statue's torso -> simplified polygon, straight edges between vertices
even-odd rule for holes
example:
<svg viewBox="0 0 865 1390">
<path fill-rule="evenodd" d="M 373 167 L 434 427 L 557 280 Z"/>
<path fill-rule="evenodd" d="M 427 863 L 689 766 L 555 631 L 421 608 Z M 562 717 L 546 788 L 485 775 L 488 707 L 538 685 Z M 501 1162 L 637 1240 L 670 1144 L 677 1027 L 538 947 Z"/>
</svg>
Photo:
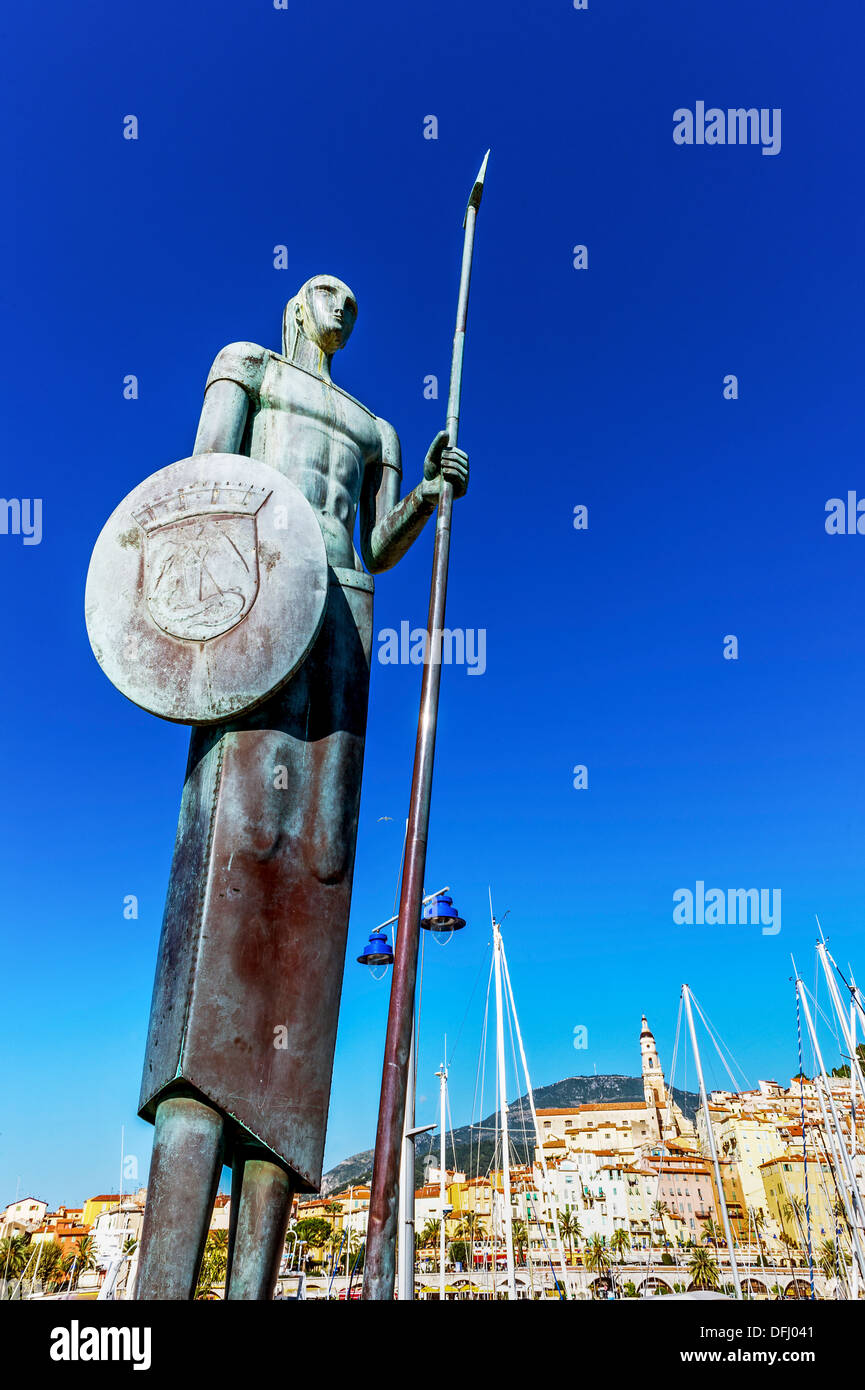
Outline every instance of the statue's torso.
<svg viewBox="0 0 865 1390">
<path fill-rule="evenodd" d="M 331 565 L 345 568 L 361 568 L 353 543 L 355 518 L 366 468 L 380 461 L 381 439 L 376 416 L 338 387 L 270 352 L 264 356 L 257 402 L 253 408 L 247 436 L 249 454 L 280 471 L 299 487 L 319 517 Z"/>
</svg>

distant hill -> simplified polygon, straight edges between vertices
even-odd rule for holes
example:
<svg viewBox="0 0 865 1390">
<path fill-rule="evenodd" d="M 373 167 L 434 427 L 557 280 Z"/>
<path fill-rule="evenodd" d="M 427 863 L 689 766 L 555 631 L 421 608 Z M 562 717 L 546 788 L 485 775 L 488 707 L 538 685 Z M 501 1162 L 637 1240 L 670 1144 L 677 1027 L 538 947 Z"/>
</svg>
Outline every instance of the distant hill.
<svg viewBox="0 0 865 1390">
<path fill-rule="evenodd" d="M 642 1078 L 619 1075 L 573 1076 L 534 1090 L 536 1108 L 570 1108 L 581 1104 L 617 1101 L 641 1101 L 644 1097 Z M 497 1117 L 492 1113 L 475 1126 L 463 1126 L 448 1133 L 446 1148 L 448 1166 L 452 1165 L 455 1153 L 457 1168 L 468 1173 L 487 1171 L 492 1161 Z M 369 1183 L 372 1173 L 373 1153 L 372 1148 L 344 1159 L 323 1175 L 321 1192 L 327 1196 L 352 1184 Z M 523 1096 L 509 1106 L 508 1120 L 513 1159 L 516 1163 L 530 1163 L 533 1157 L 534 1137 L 528 1096 Z M 421 1186 L 429 1166 L 437 1166 L 439 1142 L 435 1134 L 418 1136 L 415 1181 Z M 686 1117 L 694 1121 L 699 1100 L 698 1094 L 673 1089 L 673 1097 Z"/>
</svg>

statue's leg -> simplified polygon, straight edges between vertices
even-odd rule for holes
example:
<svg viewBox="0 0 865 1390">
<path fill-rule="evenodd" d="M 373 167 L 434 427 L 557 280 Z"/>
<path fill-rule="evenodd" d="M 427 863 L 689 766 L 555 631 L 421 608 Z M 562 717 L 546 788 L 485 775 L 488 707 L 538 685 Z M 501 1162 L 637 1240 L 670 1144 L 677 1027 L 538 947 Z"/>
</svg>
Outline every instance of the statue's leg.
<svg viewBox="0 0 865 1390">
<path fill-rule="evenodd" d="M 290 1176 L 284 1167 L 271 1159 L 267 1150 L 261 1147 L 243 1147 L 235 1163 L 243 1165 L 226 1299 L 269 1301 L 273 1297 L 284 1246 L 285 1236 L 293 1195 Z"/>
<path fill-rule="evenodd" d="M 189 1300 L 193 1298 L 222 1167 L 224 1136 L 223 1121 L 219 1113 L 203 1102 L 188 1096 L 173 1096 L 160 1101 L 156 1112 L 155 1133 L 139 1259 L 136 1300 Z"/>
<path fill-rule="evenodd" d="M 239 1143 L 235 1149 L 232 1165 L 231 1191 L 229 1209 L 229 1227 L 226 1272 L 226 1297 L 237 1233 L 238 1216 L 240 1212 L 245 1150 Z"/>
</svg>

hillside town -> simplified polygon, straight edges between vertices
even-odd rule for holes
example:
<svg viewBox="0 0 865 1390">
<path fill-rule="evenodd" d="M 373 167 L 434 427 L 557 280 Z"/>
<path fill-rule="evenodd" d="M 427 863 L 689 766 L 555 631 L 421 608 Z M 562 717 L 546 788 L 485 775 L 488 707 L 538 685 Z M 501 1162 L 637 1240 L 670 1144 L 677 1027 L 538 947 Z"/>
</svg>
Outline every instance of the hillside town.
<svg viewBox="0 0 865 1390">
<path fill-rule="evenodd" d="M 763 1080 L 753 1091 L 711 1091 L 707 1100 L 717 1167 L 703 1110 L 690 1120 L 667 1086 L 653 1033 L 643 1016 L 639 1040 L 643 1098 L 538 1109 L 533 1163 L 497 1168 L 473 1172 L 427 1167 L 424 1184 L 415 1190 L 416 1297 L 494 1297 L 506 1259 L 505 1232 L 511 1231 L 518 1297 L 635 1297 L 698 1288 L 725 1288 L 731 1272 L 722 1220 L 727 1215 L 745 1297 L 858 1297 L 856 1270 L 826 1122 L 827 1101 L 849 1126 L 848 1142 L 860 1191 L 865 1191 L 862 1155 L 865 1125 L 848 1075 L 834 1075 L 826 1082 L 796 1074 L 787 1085 Z M 145 1190 L 92 1196 L 80 1207 L 61 1206 L 52 1211 L 35 1195 L 15 1200 L 0 1214 L 0 1277 L 6 1298 L 68 1292 L 83 1296 L 128 1297 L 134 1287 L 137 1252 L 147 1195 Z M 358 1297 L 371 1190 L 360 1182 L 326 1195 L 295 1200 L 280 1272 L 282 1297 Z M 231 1197 L 220 1193 L 215 1201 L 197 1295 L 203 1298 L 222 1297 L 231 1226 Z"/>
</svg>

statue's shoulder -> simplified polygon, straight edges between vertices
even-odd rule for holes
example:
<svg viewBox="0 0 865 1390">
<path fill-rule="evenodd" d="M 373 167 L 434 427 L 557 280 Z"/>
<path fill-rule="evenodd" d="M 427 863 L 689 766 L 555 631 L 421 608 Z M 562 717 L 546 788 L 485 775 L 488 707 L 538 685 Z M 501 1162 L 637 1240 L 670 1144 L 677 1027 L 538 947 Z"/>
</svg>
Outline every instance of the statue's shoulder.
<svg viewBox="0 0 865 1390">
<path fill-rule="evenodd" d="M 396 468 L 401 468 L 401 451 L 399 439 L 395 427 L 384 418 L 375 416 L 381 442 L 381 451 L 382 461 Z"/>
<path fill-rule="evenodd" d="M 268 361 L 272 354 L 268 349 L 256 344 L 241 341 L 232 343 L 222 348 L 215 359 L 209 373 L 205 389 L 217 380 L 229 380 L 241 385 L 253 398 L 258 396 Z"/>
</svg>

